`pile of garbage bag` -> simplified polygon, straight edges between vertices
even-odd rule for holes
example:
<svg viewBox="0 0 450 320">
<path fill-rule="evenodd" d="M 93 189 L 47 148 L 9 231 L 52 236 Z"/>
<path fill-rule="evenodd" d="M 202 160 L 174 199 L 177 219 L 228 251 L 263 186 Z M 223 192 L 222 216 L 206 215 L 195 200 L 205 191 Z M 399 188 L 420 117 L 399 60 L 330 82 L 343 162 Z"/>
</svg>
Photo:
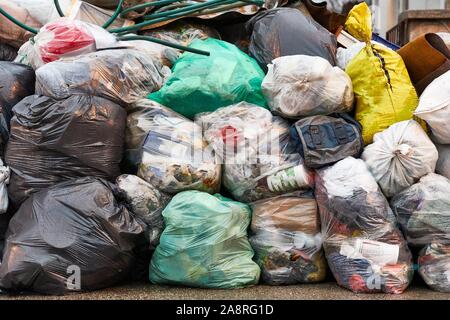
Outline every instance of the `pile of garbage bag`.
<svg viewBox="0 0 450 320">
<path fill-rule="evenodd" d="M 146 281 L 154 284 L 229 289 L 265 283 L 274 286 L 322 282 L 333 276 L 339 285 L 356 293 L 403 293 L 412 282 L 415 269 L 431 289 L 450 293 L 450 89 L 450 33 L 425 33 L 401 48 L 373 33 L 371 10 L 365 2 L 347 0 L 319 2 L 311 1 L 162 1 L 158 3 L 140 0 L 59 0 L 59 8 L 50 0 L 0 0 L 0 225 L 0 290 L 10 293 L 35 292 L 60 295 L 109 287 L 127 281 Z"/>
</svg>

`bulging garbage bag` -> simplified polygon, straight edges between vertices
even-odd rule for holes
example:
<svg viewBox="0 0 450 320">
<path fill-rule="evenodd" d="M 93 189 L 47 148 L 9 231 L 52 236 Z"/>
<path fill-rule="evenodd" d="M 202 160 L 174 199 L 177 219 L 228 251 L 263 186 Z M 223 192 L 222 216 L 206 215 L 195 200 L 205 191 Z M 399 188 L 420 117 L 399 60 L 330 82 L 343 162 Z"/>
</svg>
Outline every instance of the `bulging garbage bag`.
<svg viewBox="0 0 450 320">
<path fill-rule="evenodd" d="M 12 61 L 16 58 L 17 54 L 17 50 L 11 46 L 3 43 L 0 43 L 0 61 Z"/>
<path fill-rule="evenodd" d="M 419 246 L 430 244 L 434 242 L 440 242 L 450 244 L 450 180 L 442 176 L 432 173 L 420 178 L 420 181 L 397 195 L 391 201 L 391 205 L 403 230 L 407 240 L 410 245 Z"/>
<path fill-rule="evenodd" d="M 413 273 L 412 256 L 405 240 L 396 225 L 395 217 L 386 199 L 363 161 L 359 159 L 348 157 L 331 166 L 317 171 L 315 193 L 320 213 L 324 247 L 329 266 L 338 284 L 355 292 L 370 292 L 401 293 L 407 288 L 412 279 Z"/>
<path fill-rule="evenodd" d="M 202 135 L 202 128 L 194 122 L 151 100 L 143 99 L 134 105 L 135 109 L 128 117 L 126 140 L 126 160 L 131 167 L 138 165 L 137 175 L 150 183 L 162 191 L 172 194 L 187 190 L 198 190 L 211 193 L 219 192 L 221 177 L 221 166 L 219 160 Z"/>
<path fill-rule="evenodd" d="M 381 188 L 386 197 L 390 198 L 418 181 L 422 176 L 435 171 L 436 163 L 438 159 L 438 151 L 433 143 L 419 124 L 413 120 L 409 120 L 395 123 L 387 129 L 379 133 L 374 136 L 374 142 L 366 147 L 361 157 L 366 163 L 369 169 Z"/>
<path fill-rule="evenodd" d="M 314 168 L 318 168 L 331 164 L 350 156 L 358 157 L 363 149 L 363 143 L 361 133 L 361 127 L 358 122 L 346 114 L 336 114 L 331 116 L 317 116 L 307 117 L 296 122 L 294 126 L 293 137 L 298 141 L 298 149 L 304 160 L 307 167 Z"/>
<path fill-rule="evenodd" d="M 4 166 L 3 162 L 0 158 L 0 214 L 6 213 L 8 208 L 9 200 L 8 198 L 7 187 L 6 187 L 9 182 L 10 176 L 10 168 L 6 166 Z"/>
<path fill-rule="evenodd" d="M 10 45 L 17 49 L 29 39 L 33 34 L 20 27 L 1 14 L 0 15 L 0 42 L 9 44 Z M 14 3 L 10 0 L 0 0 L 0 7 L 6 12 L 12 16 L 18 21 L 36 29 L 41 27 L 41 24 L 32 17 L 28 8 L 21 7 Z"/>
<path fill-rule="evenodd" d="M 249 240 L 255 252 L 255 260 L 261 268 L 261 280 L 272 285 L 279 285 L 316 282 L 324 280 L 327 267 L 322 249 L 322 242 L 317 205 L 312 192 L 295 192 L 288 194 L 282 195 L 267 199 L 257 201 L 251 204 L 252 214 L 251 230 L 252 234 Z"/>
<path fill-rule="evenodd" d="M 430 126 L 436 142 L 443 144 L 450 144 L 450 125 L 447 120 L 450 115 L 450 90 L 448 85 L 450 81 L 450 70 L 433 81 L 424 91 L 420 97 L 420 102 L 414 114 L 425 121 Z"/>
<path fill-rule="evenodd" d="M 55 100 L 48 97 L 35 95 L 27 97 L 15 106 L 13 110 L 15 115 L 11 122 L 11 132 L 6 152 L 6 162 L 10 167 L 12 171 L 9 193 L 11 200 L 16 204 L 20 204 L 32 193 L 62 181 L 83 176 L 94 176 L 111 180 L 120 175 L 119 167 L 122 157 L 126 120 L 126 111 L 118 105 L 108 100 L 98 97 L 75 95 L 63 100 Z"/>
<path fill-rule="evenodd" d="M 0 145 L 0 152 L 3 156 L 3 150 L 9 136 L 10 123 L 12 116 L 12 110 L 15 104 L 24 98 L 34 93 L 35 79 L 35 75 L 33 70 L 27 66 L 5 61 L 0 61 L 0 121 L 1 138 Z"/>
<path fill-rule="evenodd" d="M 259 280 L 260 272 L 258 265 L 252 261 L 253 252 L 247 237 L 247 229 L 250 223 L 251 211 L 247 205 L 228 199 L 218 194 L 214 195 L 197 191 L 186 191 L 177 194 L 163 211 L 165 227 L 160 239 L 160 243 L 151 259 L 149 274 L 150 281 L 156 284 L 166 284 L 225 289 L 239 287 L 256 284 Z"/>
<path fill-rule="evenodd" d="M 275 117 L 267 110 L 258 106 L 243 102 L 238 104 L 222 108 L 210 113 L 200 114 L 196 120 L 202 127 L 205 138 L 223 163 L 223 184 L 236 200 L 246 203 L 301 189 L 308 189 L 314 184 L 312 172 L 304 166 L 301 156 L 297 153 L 295 143 L 290 136 L 289 124 L 280 117 Z"/>
<path fill-rule="evenodd" d="M 295 55 L 291 56 L 286 56 L 275 59 L 268 67 L 268 72 L 262 83 L 262 90 L 272 111 L 285 117 L 292 118 L 296 118 L 315 115 L 326 115 L 339 112 L 348 112 L 352 110 L 353 106 L 353 90 L 351 80 L 347 74 L 338 67 L 334 67 L 326 60 L 320 57 L 316 57 L 301 55 Z"/>
<path fill-rule="evenodd" d="M 304 14 L 299 10 L 292 8 L 277 8 L 264 11 L 253 17 L 247 24 L 247 28 L 251 33 L 249 48 L 249 54 L 256 59 L 261 66 L 265 69 L 274 59 L 282 56 L 299 55 L 317 56 L 326 59 L 333 67 L 336 63 L 336 50 L 337 44 L 336 37 L 312 19 L 311 17 Z"/>
<path fill-rule="evenodd" d="M 450 179 L 450 145 L 446 145 L 436 144 L 439 156 L 438 160 L 436 164 L 436 173 L 446 177 L 446 178 Z"/>
<path fill-rule="evenodd" d="M 450 292 L 450 244 L 433 243 L 427 246 L 420 252 L 418 261 L 419 269 L 419 273 L 427 284 L 429 286 L 434 290 L 444 292 Z"/>
<path fill-rule="evenodd" d="M 154 60 L 158 60 L 163 66 L 167 66 L 169 69 L 174 64 L 179 57 L 178 50 L 157 43 L 144 40 L 129 40 L 127 41 L 119 41 L 118 46 L 122 48 L 128 48 L 140 51 L 146 55 Z M 168 73 L 168 70 L 164 71 Z"/>
<path fill-rule="evenodd" d="M 117 178 L 116 183 L 119 189 L 125 193 L 125 200 L 128 204 L 132 213 L 139 217 L 147 224 L 148 228 L 146 235 L 150 248 L 154 248 L 158 245 L 160 236 L 164 225 L 162 214 L 163 210 L 170 200 L 169 196 L 161 192 L 151 184 L 136 176 L 125 174 Z"/>
<path fill-rule="evenodd" d="M 6 244 L 0 269 L 0 288 L 10 291 L 33 291 L 46 294 L 64 294 L 72 292 L 92 290 L 109 287 L 129 277 L 134 258 L 133 250 L 140 240 L 144 231 L 142 223 L 131 214 L 120 201 L 117 188 L 104 180 L 91 177 L 85 177 L 64 182 L 34 194 L 23 204 L 10 222 L 6 237 Z"/>
<path fill-rule="evenodd" d="M 345 26 L 348 32 L 357 39 L 366 43 L 365 47 L 350 61 L 345 70 L 352 80 L 356 103 L 356 112 L 355 117 L 361 124 L 363 128 L 363 138 L 366 145 L 371 143 L 375 133 L 382 131 L 397 122 L 412 119 L 414 111 L 418 104 L 418 97 L 409 77 L 408 72 L 402 59 L 396 52 L 384 46 L 371 43 L 372 30 L 370 10 L 366 3 L 361 3 L 353 8 L 348 17 Z"/>
<path fill-rule="evenodd" d="M 126 106 L 146 96 L 148 92 L 157 90 L 162 86 L 169 71 L 168 67 L 163 67 L 159 61 L 147 56 L 143 53 L 132 49 L 119 49 L 115 50 L 107 50 L 91 53 L 77 57 L 67 58 L 47 64 L 36 71 L 36 93 L 57 99 L 63 99 L 75 94 L 86 94 L 99 96 L 120 104 Z"/>
<path fill-rule="evenodd" d="M 191 119 L 198 113 L 212 111 L 225 106 L 244 101 L 262 106 L 267 106 L 261 90 L 261 83 L 264 77 L 264 73 L 255 61 L 232 44 L 212 38 L 204 40 L 196 40 L 189 46 L 210 52 L 210 56 L 207 56 L 186 52 L 178 59 L 172 70 L 172 74 L 160 91 L 149 94 L 149 99 L 156 101 Z"/>
<path fill-rule="evenodd" d="M 80 21 L 67 18 L 61 18 L 45 25 L 41 28 L 36 36 L 26 45 L 19 50 L 16 62 L 27 64 L 36 69 L 47 63 L 52 62 L 64 57 L 74 57 L 101 49 L 110 48 L 117 45 L 117 41 L 115 37 L 107 31 L 99 26 Z"/>
</svg>

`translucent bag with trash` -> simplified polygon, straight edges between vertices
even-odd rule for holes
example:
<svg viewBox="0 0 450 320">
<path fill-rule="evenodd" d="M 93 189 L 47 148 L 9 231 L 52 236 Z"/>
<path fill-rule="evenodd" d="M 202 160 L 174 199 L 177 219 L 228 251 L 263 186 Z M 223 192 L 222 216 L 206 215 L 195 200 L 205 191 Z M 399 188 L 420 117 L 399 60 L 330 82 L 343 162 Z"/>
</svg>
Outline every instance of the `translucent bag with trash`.
<svg viewBox="0 0 450 320">
<path fill-rule="evenodd" d="M 448 84 L 450 83 L 450 70 L 433 81 L 424 91 L 420 97 L 420 102 L 414 114 L 418 117 L 426 121 L 432 131 L 435 141 L 441 144 L 450 144 L 450 124 L 447 120 L 450 116 L 450 89 Z"/>
<path fill-rule="evenodd" d="M 99 26 L 67 18 L 61 18 L 47 24 L 42 27 L 36 36 L 22 46 L 19 51 L 15 62 L 26 64 L 31 66 L 36 69 L 48 63 L 63 58 L 74 57 L 101 49 L 110 48 L 117 46 L 117 41 L 114 35 Z"/>
<path fill-rule="evenodd" d="M 325 280 L 327 266 L 323 253 L 319 219 L 316 202 L 311 191 L 307 192 L 300 191 L 257 201 L 251 204 L 252 213 L 251 234 L 249 240 L 255 252 L 255 260 L 261 268 L 261 278 L 263 282 L 273 285 L 281 285 L 301 283 L 311 283 Z"/>
<path fill-rule="evenodd" d="M 128 117 L 126 140 L 126 162 L 131 168 L 138 167 L 138 176 L 149 182 L 160 190 L 172 194 L 186 190 L 197 190 L 214 193 L 219 191 L 221 179 L 221 166 L 214 152 L 203 138 L 201 127 L 190 120 L 163 106 L 151 100 L 144 99 L 139 101 L 134 105 L 135 109 Z"/>
<path fill-rule="evenodd" d="M 317 115 L 327 115 L 333 113 L 340 113 L 352 111 L 353 105 L 353 92 L 351 80 L 346 73 L 337 67 L 333 67 L 328 61 L 320 57 L 315 57 L 303 55 L 295 55 L 276 58 L 268 67 L 268 72 L 262 83 L 262 90 L 272 111 L 285 117 L 294 118 Z"/>
<path fill-rule="evenodd" d="M 407 188 L 419 180 L 422 176 L 435 171 L 438 154 L 436 147 L 419 124 L 413 120 L 409 120 L 395 123 L 387 129 L 379 133 L 374 136 L 374 142 L 366 147 L 361 157 L 365 162 L 375 179 L 378 183 L 386 197 L 390 198 Z"/>
<path fill-rule="evenodd" d="M 247 203 L 285 193 L 309 188 L 314 184 L 312 172 L 304 166 L 301 156 L 297 153 L 295 144 L 290 135 L 290 130 L 288 122 L 279 117 L 274 117 L 267 109 L 244 102 L 218 109 L 214 112 L 197 115 L 196 122 L 202 126 L 205 138 L 220 158 L 223 164 L 223 185 L 233 196 L 236 200 Z"/>
<path fill-rule="evenodd" d="M 120 198 L 118 190 L 114 185 L 103 180 L 91 177 L 86 177 L 63 182 L 34 194 L 21 206 L 10 222 L 6 236 L 6 243 L 0 268 L 0 288 L 10 292 L 32 291 L 47 294 L 60 295 L 75 292 L 94 290 L 112 286 L 128 278 L 135 258 L 133 251 L 143 237 L 145 227 L 126 208 Z"/>
<path fill-rule="evenodd" d="M 250 223 L 251 211 L 247 205 L 226 198 L 218 194 L 214 195 L 197 191 L 186 191 L 177 194 L 163 211 L 165 227 L 160 239 L 160 244 L 156 249 L 150 264 L 149 276 L 151 283 L 227 289 L 257 284 L 260 274 L 259 266 L 252 260 L 254 254 L 247 237 L 247 229 Z"/>
<path fill-rule="evenodd" d="M 450 244 L 450 180 L 434 173 L 430 173 L 420 179 L 420 181 L 397 195 L 391 200 L 391 206 L 404 233 L 409 244 L 418 247 L 430 244 L 434 242 L 438 242 Z"/>
<path fill-rule="evenodd" d="M 317 116 L 307 117 L 297 121 L 293 126 L 291 135 L 297 143 L 299 153 L 303 158 L 307 167 L 312 168 L 318 168 L 332 164 L 349 156 L 358 157 L 363 149 L 363 143 L 361 133 L 361 127 L 358 122 L 348 115 L 344 113 L 342 114 L 335 114 L 328 116 Z"/>
<path fill-rule="evenodd" d="M 171 68 L 176 61 L 179 57 L 178 51 L 170 47 L 162 45 L 157 43 L 144 40 L 129 40 L 125 41 L 118 41 L 118 47 L 123 48 L 127 48 L 136 50 L 141 52 L 150 57 L 154 60 L 158 60 L 162 65 Z M 169 73 L 169 69 L 164 72 Z"/>
<path fill-rule="evenodd" d="M 4 15 L 0 14 L 0 43 L 5 43 L 17 49 L 22 45 L 28 41 L 34 34 L 28 31 L 27 31 L 8 19 Z M 36 29 L 40 28 L 42 24 L 32 17 L 31 12 L 28 8 L 19 6 L 11 0 L 0 0 L 0 7 L 6 12 L 12 16 L 19 22 L 27 25 L 32 28 Z"/>
<path fill-rule="evenodd" d="M 191 119 L 198 113 L 213 111 L 221 107 L 244 101 L 262 106 L 267 106 L 261 90 L 261 83 L 264 77 L 264 73 L 255 61 L 232 44 L 212 38 L 204 40 L 195 40 L 189 47 L 210 52 L 210 56 L 207 56 L 186 52 L 177 60 L 172 70 L 172 74 L 160 91 L 155 92 L 149 95 L 149 99 L 156 101 Z"/>
<path fill-rule="evenodd" d="M 366 145 L 371 143 L 375 134 L 402 120 L 408 120 L 413 118 L 413 113 L 418 104 L 418 97 L 401 56 L 392 50 L 384 46 L 371 43 L 372 31 L 371 11 L 365 2 L 355 6 L 350 12 L 345 25 L 346 30 L 359 41 L 363 41 L 365 45 L 349 63 L 345 70 L 352 80 L 356 103 L 355 118 L 361 123 L 363 130 L 363 139 Z"/>
<path fill-rule="evenodd" d="M 7 190 L 7 184 L 9 184 L 10 176 L 10 169 L 9 167 L 4 165 L 2 160 L 0 158 L 0 214 L 6 213 L 8 208 L 9 202 L 9 200 Z"/>
<path fill-rule="evenodd" d="M 450 179 L 450 145 L 446 145 L 436 144 L 439 156 L 438 160 L 436 164 L 436 173 L 446 177 L 446 178 Z"/>
<path fill-rule="evenodd" d="M 115 50 L 107 50 L 91 53 L 77 57 L 67 58 L 47 64 L 36 71 L 36 93 L 57 99 L 63 99 L 75 94 L 86 94 L 99 96 L 125 106 L 130 104 L 147 95 L 149 91 L 158 90 L 163 84 L 170 71 L 167 67 L 162 66 L 158 60 L 149 57 L 143 53 L 132 49 L 119 49 Z"/>
<path fill-rule="evenodd" d="M 14 116 L 11 122 L 11 132 L 6 152 L 6 162 L 10 167 L 12 172 L 8 189 L 10 198 L 15 205 L 20 204 L 32 193 L 69 179 L 85 176 L 93 176 L 113 180 L 120 175 L 119 165 L 122 158 L 126 121 L 126 112 L 122 107 L 108 100 L 98 97 L 75 95 L 63 100 L 56 100 L 43 96 L 30 96 L 24 99 L 14 107 Z"/>
<path fill-rule="evenodd" d="M 402 293 L 410 284 L 413 274 L 412 256 L 406 242 L 396 224 L 395 217 L 386 199 L 382 193 L 375 180 L 362 160 L 348 157 L 331 166 L 317 171 L 315 193 L 320 213 L 324 248 L 328 264 L 339 285 L 356 292 L 367 292 Z"/>
<path fill-rule="evenodd" d="M 450 293 L 450 244 L 436 243 L 432 243 L 421 250 L 419 254 L 418 263 L 419 268 L 418 271 L 428 286 L 437 291 Z"/>
<path fill-rule="evenodd" d="M 249 21 L 246 26 L 248 30 L 251 34 L 249 48 L 249 54 L 256 59 L 263 69 L 275 59 L 282 56 L 299 55 L 315 56 L 325 58 L 333 67 L 336 63 L 336 50 L 337 44 L 336 37 L 316 22 L 313 18 L 294 8 L 277 8 L 260 12 Z"/>
<path fill-rule="evenodd" d="M 142 219 L 147 224 L 146 237 L 149 243 L 149 248 L 154 249 L 158 245 L 160 236 L 163 230 L 164 224 L 162 214 L 163 210 L 170 200 L 171 197 L 161 192 L 155 187 L 141 178 L 133 175 L 123 174 L 116 179 L 117 186 L 125 195 L 125 200 L 129 206 L 131 212 Z"/>
</svg>

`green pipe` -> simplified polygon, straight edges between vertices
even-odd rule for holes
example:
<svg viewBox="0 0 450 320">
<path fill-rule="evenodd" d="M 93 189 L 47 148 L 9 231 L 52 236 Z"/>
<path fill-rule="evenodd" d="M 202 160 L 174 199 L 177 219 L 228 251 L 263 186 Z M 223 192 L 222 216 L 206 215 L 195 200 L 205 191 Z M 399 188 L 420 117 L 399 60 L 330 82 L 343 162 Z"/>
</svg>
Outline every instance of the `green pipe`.
<svg viewBox="0 0 450 320">
<path fill-rule="evenodd" d="M 120 0 L 116 9 L 113 15 L 104 23 L 102 27 L 105 29 L 106 29 L 114 22 L 121 12 L 122 11 L 123 1 L 125 0 Z M 54 0 L 56 1 L 58 0 Z"/>
<path fill-rule="evenodd" d="M 130 12 L 135 11 L 149 7 L 160 6 L 173 3 L 174 2 L 178 2 L 182 0 L 159 0 L 161 1 L 157 1 L 149 2 L 133 6 L 126 9 L 122 11 L 121 16 L 123 19 L 124 15 L 125 15 Z"/>
<path fill-rule="evenodd" d="M 38 32 L 39 31 L 19 21 L 5 11 L 0 7 L 0 13 L 12 22 L 22 28 L 32 33 L 37 34 Z"/>
<path fill-rule="evenodd" d="M 60 0 L 54 0 L 54 4 L 58 13 L 60 17 L 64 17 L 65 16 L 60 6 L 59 1 Z"/>
<path fill-rule="evenodd" d="M 193 13 L 188 11 L 185 9 L 192 9 L 190 5 L 188 8 L 182 8 L 187 11 L 180 12 L 178 10 L 178 14 L 173 14 L 173 12 L 164 12 L 164 17 L 157 19 L 150 20 L 139 23 L 132 26 L 118 28 L 110 30 L 110 32 L 116 33 L 127 32 L 132 32 L 140 29 L 146 26 L 154 24 L 158 22 L 161 22 L 173 19 L 174 18 L 181 17 L 189 13 Z M 223 2 L 220 4 L 227 4 L 231 1 L 231 2 L 235 2 L 237 0 L 213 0 L 208 2 L 213 2 L 216 4 L 219 2 Z M 203 9 L 198 7 L 194 10 L 190 10 L 194 12 L 202 10 Z M 207 5 L 211 6 L 211 4 Z M 207 3 L 203 4 L 204 5 Z"/>
<path fill-rule="evenodd" d="M 203 3 L 196 4 L 190 5 L 187 7 L 180 8 L 178 9 L 172 10 L 169 12 L 165 12 L 155 13 L 144 16 L 145 19 L 147 20 L 156 19 L 154 18 L 164 17 L 168 14 L 172 15 L 187 11 L 195 11 L 213 6 L 214 6 L 221 3 L 229 2 L 229 0 L 211 0 Z"/>
<path fill-rule="evenodd" d="M 119 40 L 125 41 L 136 40 L 143 40 L 152 42 L 156 43 L 170 47 L 184 51 L 187 51 L 193 53 L 209 56 L 210 54 L 209 52 L 197 49 L 184 46 L 183 46 L 179 44 L 170 42 L 156 38 L 148 36 L 142 36 L 135 35 L 131 36 L 125 36 L 119 37 Z"/>
</svg>

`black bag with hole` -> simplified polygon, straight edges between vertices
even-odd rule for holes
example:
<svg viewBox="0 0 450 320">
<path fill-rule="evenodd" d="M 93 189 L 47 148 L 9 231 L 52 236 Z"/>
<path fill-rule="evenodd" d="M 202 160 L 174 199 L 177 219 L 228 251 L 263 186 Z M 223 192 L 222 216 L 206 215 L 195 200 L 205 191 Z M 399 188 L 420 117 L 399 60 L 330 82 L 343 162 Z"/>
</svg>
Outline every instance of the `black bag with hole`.
<svg viewBox="0 0 450 320">
<path fill-rule="evenodd" d="M 363 149 L 363 144 L 360 124 L 355 120 L 346 114 L 335 114 L 330 116 L 313 116 L 304 118 L 296 122 L 293 127 L 291 132 L 293 137 L 297 143 L 299 153 L 303 156 L 306 166 L 313 168 L 318 168 L 335 163 L 349 156 L 358 157 Z"/>
</svg>

